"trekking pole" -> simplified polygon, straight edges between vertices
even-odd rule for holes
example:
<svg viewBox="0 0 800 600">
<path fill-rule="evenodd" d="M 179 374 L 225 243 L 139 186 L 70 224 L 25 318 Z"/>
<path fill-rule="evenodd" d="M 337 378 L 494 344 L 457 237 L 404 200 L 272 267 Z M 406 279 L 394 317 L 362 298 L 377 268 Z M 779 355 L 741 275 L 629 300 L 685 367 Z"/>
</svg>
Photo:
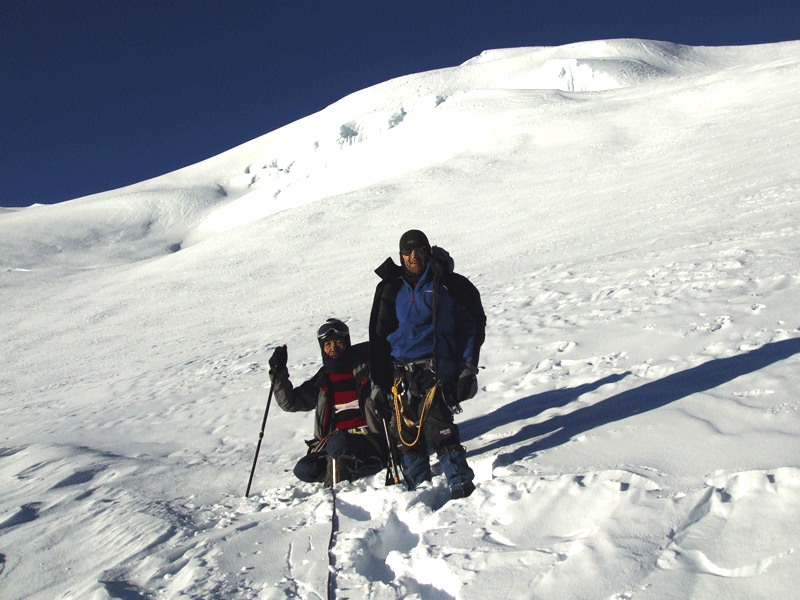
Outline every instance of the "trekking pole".
<svg viewBox="0 0 800 600">
<path fill-rule="evenodd" d="M 336 500 L 335 487 L 338 482 L 337 471 L 337 459 L 332 459 L 332 484 L 330 489 L 332 502 L 331 531 L 328 546 L 328 558 L 327 597 L 328 600 L 335 600 L 335 583 L 334 579 L 335 567 L 335 556 L 333 550 L 335 543 L 335 538 L 338 522 L 338 517 L 336 509 Z"/>
<path fill-rule="evenodd" d="M 386 439 L 388 451 L 389 451 L 389 463 L 387 467 L 387 472 L 386 485 L 396 484 L 400 483 L 400 475 L 397 460 L 397 448 L 391 440 L 388 431 L 388 424 L 386 418 L 383 418 L 384 431 Z"/>
<path fill-rule="evenodd" d="M 252 483 L 257 460 L 259 454 L 260 448 L 264 434 L 265 427 L 269 410 L 274 388 L 274 384 L 271 384 L 265 411 L 260 432 L 253 464 L 251 470 L 246 492 L 245 497 L 249 496 L 251 485 Z"/>
</svg>

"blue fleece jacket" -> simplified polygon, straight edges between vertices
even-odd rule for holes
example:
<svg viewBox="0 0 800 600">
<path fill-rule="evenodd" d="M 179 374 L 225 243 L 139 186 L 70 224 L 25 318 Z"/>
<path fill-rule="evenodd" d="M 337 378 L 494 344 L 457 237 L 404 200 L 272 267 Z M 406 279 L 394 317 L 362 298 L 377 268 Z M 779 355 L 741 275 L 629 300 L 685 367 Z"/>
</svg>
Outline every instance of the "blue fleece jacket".
<svg viewBox="0 0 800 600">
<path fill-rule="evenodd" d="M 430 264 L 415 286 L 411 284 L 403 278 L 403 283 L 395 299 L 395 307 L 399 325 L 398 329 L 386 337 L 392 347 L 392 355 L 396 360 L 404 362 L 433 357 L 434 345 L 433 305 L 434 291 L 434 284 Z"/>
<path fill-rule="evenodd" d="M 395 299 L 395 308 L 399 325 L 397 329 L 386 337 L 391 346 L 394 359 L 403 362 L 436 357 L 437 377 L 444 380 L 452 380 L 457 376 L 460 363 L 477 363 L 474 349 L 475 323 L 465 307 L 453 299 L 449 291 L 443 287 L 439 293 L 438 319 L 435 332 L 433 319 L 434 277 L 430 263 L 415 287 L 404 279 Z"/>
</svg>

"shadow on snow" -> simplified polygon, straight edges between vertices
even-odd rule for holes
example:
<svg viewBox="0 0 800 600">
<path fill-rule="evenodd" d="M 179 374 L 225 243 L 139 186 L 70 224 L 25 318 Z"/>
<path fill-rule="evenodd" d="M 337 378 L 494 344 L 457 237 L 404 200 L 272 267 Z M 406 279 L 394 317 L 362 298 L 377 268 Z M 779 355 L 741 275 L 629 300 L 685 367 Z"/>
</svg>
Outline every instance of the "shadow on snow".
<svg viewBox="0 0 800 600">
<path fill-rule="evenodd" d="M 543 422 L 526 425 L 514 434 L 467 453 L 472 456 L 534 439 L 532 443 L 523 445 L 500 457 L 503 463 L 510 464 L 535 453 L 564 444 L 574 437 L 595 428 L 662 407 L 677 400 L 715 388 L 736 378 L 756 371 L 800 352 L 800 337 L 766 344 L 757 349 L 731 357 L 712 360 L 697 366 L 623 392 L 565 415 L 556 416 Z M 587 392 L 620 380 L 630 373 L 609 376 L 591 384 L 560 390 L 523 398 L 482 417 L 466 421 L 461 427 L 464 440 L 473 439 L 497 427 L 534 416 L 549 408 L 566 405 Z"/>
</svg>

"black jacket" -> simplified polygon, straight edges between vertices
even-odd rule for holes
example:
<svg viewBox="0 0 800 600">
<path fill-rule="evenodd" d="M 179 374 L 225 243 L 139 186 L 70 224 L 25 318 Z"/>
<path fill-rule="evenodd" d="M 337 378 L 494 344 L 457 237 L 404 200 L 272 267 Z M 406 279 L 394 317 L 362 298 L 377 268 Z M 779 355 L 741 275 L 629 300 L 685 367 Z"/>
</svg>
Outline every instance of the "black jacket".
<svg viewBox="0 0 800 600">
<path fill-rule="evenodd" d="M 471 344 L 474 366 L 478 365 L 480 348 L 485 338 L 486 316 L 481 304 L 479 292 L 467 278 L 453 271 L 453 261 L 446 250 L 433 246 L 429 260 L 434 277 L 434 359 L 437 378 L 441 380 L 454 380 L 457 376 L 464 345 Z M 369 332 L 370 370 L 373 384 L 388 393 L 392 386 L 393 370 L 392 348 L 386 337 L 399 327 L 395 301 L 403 284 L 403 269 L 390 257 L 375 271 L 381 279 L 376 288 L 370 319 Z"/>
</svg>

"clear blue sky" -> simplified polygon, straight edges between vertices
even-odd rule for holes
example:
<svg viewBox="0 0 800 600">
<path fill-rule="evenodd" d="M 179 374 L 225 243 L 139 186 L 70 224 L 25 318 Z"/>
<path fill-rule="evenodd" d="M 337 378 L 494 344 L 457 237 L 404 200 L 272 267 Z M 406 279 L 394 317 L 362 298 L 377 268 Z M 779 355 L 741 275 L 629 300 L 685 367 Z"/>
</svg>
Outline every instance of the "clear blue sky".
<svg viewBox="0 0 800 600">
<path fill-rule="evenodd" d="M 800 0 L 773 1 L 539 0 L 516 1 L 288 0 L 237 1 L 185 0 L 2 0 L 0 14 L 0 206 L 25 206 L 35 203 L 53 203 L 138 182 L 203 160 L 321 109 L 352 92 L 398 76 L 459 64 L 487 49 L 526 46 L 551 46 L 596 39 L 641 38 L 695 45 L 740 45 L 800 39 Z"/>
</svg>

